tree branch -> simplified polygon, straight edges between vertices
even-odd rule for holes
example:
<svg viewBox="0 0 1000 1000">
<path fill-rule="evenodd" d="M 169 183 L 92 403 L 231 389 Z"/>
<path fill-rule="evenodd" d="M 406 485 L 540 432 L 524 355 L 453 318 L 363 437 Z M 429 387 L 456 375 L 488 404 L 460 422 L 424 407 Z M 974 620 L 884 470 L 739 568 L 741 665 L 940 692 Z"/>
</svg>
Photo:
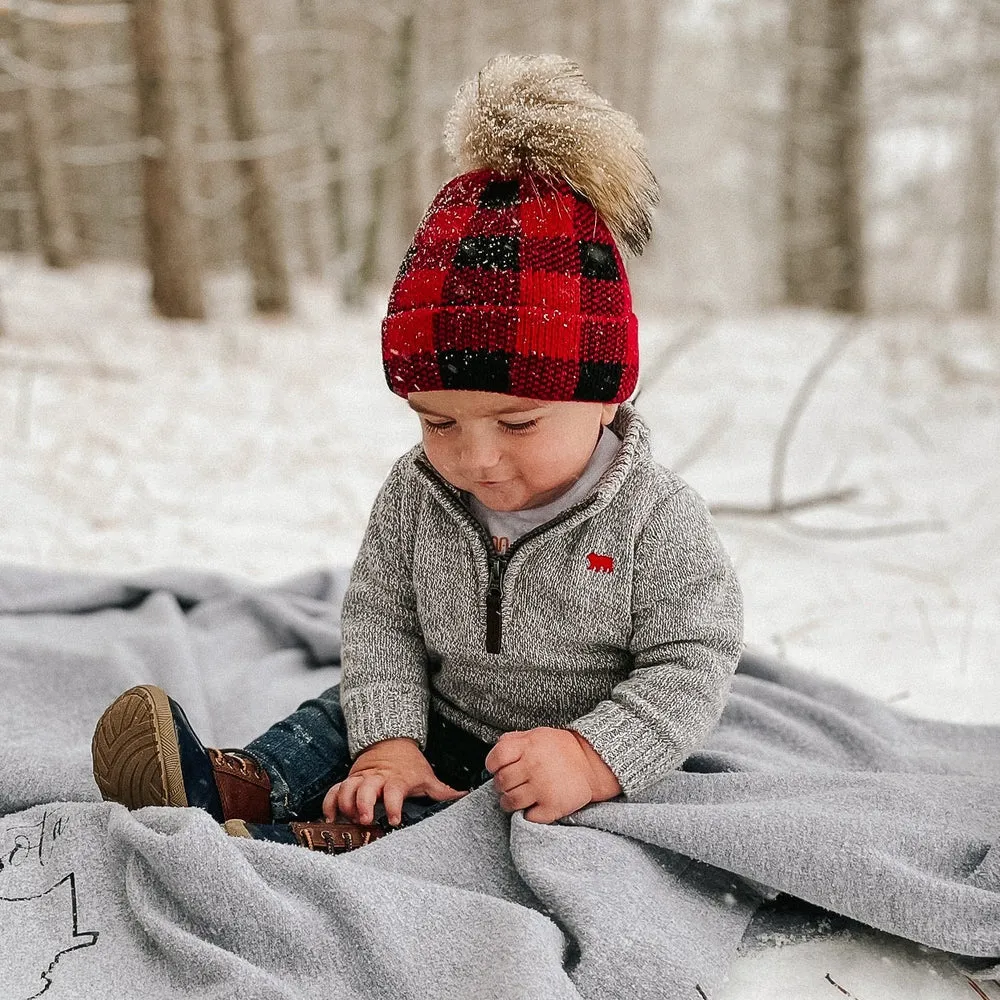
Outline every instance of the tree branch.
<svg viewBox="0 0 1000 1000">
<path fill-rule="evenodd" d="M 835 337 L 825 352 L 809 371 L 797 391 L 786 413 L 776 441 L 773 456 L 770 493 L 771 510 L 780 510 L 784 504 L 784 479 L 791 442 L 803 413 L 822 378 L 859 332 L 861 324 L 853 317 Z"/>
<path fill-rule="evenodd" d="M 779 504 L 751 505 L 729 504 L 710 504 L 710 510 L 713 515 L 724 516 L 779 517 L 800 510 L 847 502 L 856 498 L 860 494 L 856 488 L 844 488 L 844 489 L 820 493 L 788 501 L 783 501 Z"/>
<path fill-rule="evenodd" d="M 860 491 L 854 487 L 813 494 L 793 500 L 785 500 L 785 475 L 791 444 L 803 414 L 823 377 L 861 330 L 859 318 L 852 317 L 810 369 L 799 386 L 782 422 L 774 447 L 770 488 L 770 503 L 763 505 L 710 505 L 712 515 L 772 518 L 779 519 L 785 529 L 795 534 L 816 538 L 840 540 L 858 540 L 902 535 L 925 531 L 940 531 L 946 528 L 946 523 L 939 519 L 914 520 L 881 525 L 877 524 L 857 527 L 831 527 L 802 525 L 788 516 L 801 510 L 848 502 L 860 496 Z"/>
</svg>

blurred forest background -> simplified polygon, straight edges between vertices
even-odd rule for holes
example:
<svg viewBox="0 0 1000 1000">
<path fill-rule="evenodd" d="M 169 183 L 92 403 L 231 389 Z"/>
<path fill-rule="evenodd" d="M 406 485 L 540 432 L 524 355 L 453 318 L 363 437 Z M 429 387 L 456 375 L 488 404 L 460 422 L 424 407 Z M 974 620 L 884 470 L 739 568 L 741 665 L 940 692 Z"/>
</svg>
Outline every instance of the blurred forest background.
<svg viewBox="0 0 1000 1000">
<path fill-rule="evenodd" d="M 421 214 L 440 185 L 454 173 L 440 141 L 443 118 L 458 85 L 497 52 L 557 51 L 576 60 L 595 89 L 639 120 L 663 194 L 650 250 L 631 269 L 644 309 L 743 315 L 789 304 L 852 313 L 994 312 L 999 308 L 997 128 L 1000 87 L 1000 5 L 994 0 L 401 0 L 0 0 L 0 250 L 42 255 L 53 268 L 96 259 L 150 262 L 154 305 L 163 316 L 201 317 L 206 274 L 246 267 L 251 273 L 255 309 L 279 314 L 289 308 L 289 286 L 298 273 L 327 279 L 349 305 L 390 281 Z"/>
</svg>

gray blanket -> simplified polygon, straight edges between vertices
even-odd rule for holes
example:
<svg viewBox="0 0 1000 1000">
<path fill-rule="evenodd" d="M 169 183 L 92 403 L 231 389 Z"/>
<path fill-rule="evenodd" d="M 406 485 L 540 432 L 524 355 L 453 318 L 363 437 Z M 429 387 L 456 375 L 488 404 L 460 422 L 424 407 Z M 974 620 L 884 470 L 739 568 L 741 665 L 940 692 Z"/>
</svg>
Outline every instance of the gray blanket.
<svg viewBox="0 0 1000 1000">
<path fill-rule="evenodd" d="M 134 813 L 100 800 L 90 774 L 89 742 L 95 721 L 110 699 L 134 683 L 159 682 L 182 704 L 207 743 L 239 746 L 334 679 L 340 646 L 337 615 L 345 574 L 319 572 L 267 588 L 200 573 L 166 572 L 124 580 L 6 568 L 0 578 L 0 997 L 169 997 L 712 998 L 761 900 L 781 892 L 960 957 L 965 969 L 993 978 L 1000 955 L 1000 727 L 966 727 L 918 720 L 826 681 L 760 657 L 744 656 L 724 718 L 704 750 L 637 799 L 593 805 L 558 825 L 541 826 L 502 813 L 489 783 L 441 813 L 357 852 L 333 858 L 282 845 L 227 838 L 203 811 L 149 808 Z"/>
</svg>

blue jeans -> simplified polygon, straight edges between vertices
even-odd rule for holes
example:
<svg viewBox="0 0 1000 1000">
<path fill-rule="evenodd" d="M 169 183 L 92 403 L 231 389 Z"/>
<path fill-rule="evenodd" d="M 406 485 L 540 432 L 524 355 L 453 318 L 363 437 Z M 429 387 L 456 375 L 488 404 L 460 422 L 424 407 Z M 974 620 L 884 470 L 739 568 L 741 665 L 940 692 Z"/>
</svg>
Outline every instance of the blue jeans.
<svg viewBox="0 0 1000 1000">
<path fill-rule="evenodd" d="M 341 707 L 339 684 L 299 706 L 296 711 L 247 745 L 245 749 L 267 772 L 271 781 L 272 822 L 281 823 L 322 818 L 322 801 L 330 787 L 347 776 L 352 763 L 348 750 L 346 722 Z M 491 779 L 484 762 L 491 746 L 441 717 L 432 709 L 430 713 L 427 745 L 424 752 L 438 779 L 459 790 L 469 790 Z M 451 802 L 438 802 L 423 796 L 405 799 L 403 806 L 402 824 L 410 825 L 446 807 Z M 375 821 L 385 824 L 384 809 L 380 801 L 376 808 Z"/>
</svg>

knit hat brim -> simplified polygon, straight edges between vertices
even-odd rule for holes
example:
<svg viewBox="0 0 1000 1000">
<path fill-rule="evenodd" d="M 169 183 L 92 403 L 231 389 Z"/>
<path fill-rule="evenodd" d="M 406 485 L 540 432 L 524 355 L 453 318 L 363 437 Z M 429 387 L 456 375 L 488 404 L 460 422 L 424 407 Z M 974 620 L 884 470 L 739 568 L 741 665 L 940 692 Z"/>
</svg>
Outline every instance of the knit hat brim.
<svg viewBox="0 0 1000 1000">
<path fill-rule="evenodd" d="M 383 361 L 387 383 L 395 394 L 405 397 L 411 392 L 456 389 L 496 392 L 532 399 L 586 401 L 615 403 L 627 400 L 635 390 L 638 374 L 638 333 L 635 315 L 589 315 L 526 305 L 515 307 L 495 307 L 485 313 L 481 306 L 420 307 L 389 315 L 383 322 Z"/>
</svg>

